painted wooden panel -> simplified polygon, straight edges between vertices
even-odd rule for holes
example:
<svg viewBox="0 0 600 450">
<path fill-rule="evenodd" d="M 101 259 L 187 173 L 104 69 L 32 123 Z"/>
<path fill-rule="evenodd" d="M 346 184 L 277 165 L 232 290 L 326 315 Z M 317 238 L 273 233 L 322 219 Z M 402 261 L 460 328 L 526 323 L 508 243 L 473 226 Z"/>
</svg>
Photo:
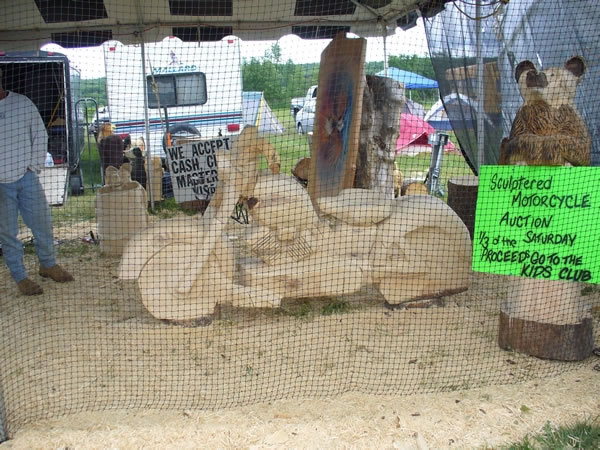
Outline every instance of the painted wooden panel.
<svg viewBox="0 0 600 450">
<path fill-rule="evenodd" d="M 321 55 L 314 133 L 311 151 L 312 161 L 308 187 L 313 204 L 317 205 L 316 199 L 327 196 L 335 196 L 343 189 L 352 187 L 353 183 L 358 149 L 364 85 L 364 64 L 366 49 L 366 39 L 348 39 L 341 33 L 334 38 Z"/>
</svg>

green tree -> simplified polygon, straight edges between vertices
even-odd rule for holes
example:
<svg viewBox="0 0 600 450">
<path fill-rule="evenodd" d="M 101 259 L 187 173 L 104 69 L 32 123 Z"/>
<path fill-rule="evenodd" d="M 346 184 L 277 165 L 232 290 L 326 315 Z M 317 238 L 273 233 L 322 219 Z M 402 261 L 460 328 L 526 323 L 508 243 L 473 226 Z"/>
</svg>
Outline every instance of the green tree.
<svg viewBox="0 0 600 450">
<path fill-rule="evenodd" d="M 280 45 L 278 43 L 274 43 L 271 47 L 270 50 L 265 51 L 265 60 L 268 60 L 278 64 L 281 63 L 282 54 Z"/>
<path fill-rule="evenodd" d="M 277 44 L 273 44 L 270 49 L 266 51 L 263 58 L 253 58 L 249 61 L 245 60 L 242 67 L 243 87 L 245 91 L 264 91 L 265 98 L 270 105 L 275 108 L 289 107 L 291 98 L 305 95 L 309 86 L 317 83 L 318 73 L 318 64 L 296 64 L 289 60 L 282 64 L 281 47 Z"/>
<path fill-rule="evenodd" d="M 390 67 L 396 67 L 400 69 L 419 74 L 431 79 L 435 79 L 435 74 L 431 60 L 429 57 L 424 57 L 416 55 L 396 55 L 398 56 L 391 55 L 388 59 L 388 63 Z"/>
<path fill-rule="evenodd" d="M 107 105 L 106 80 L 105 78 L 98 78 L 94 79 L 83 79 L 80 81 L 81 91 L 81 98 L 92 98 L 96 100 L 99 106 L 103 106 Z"/>
</svg>

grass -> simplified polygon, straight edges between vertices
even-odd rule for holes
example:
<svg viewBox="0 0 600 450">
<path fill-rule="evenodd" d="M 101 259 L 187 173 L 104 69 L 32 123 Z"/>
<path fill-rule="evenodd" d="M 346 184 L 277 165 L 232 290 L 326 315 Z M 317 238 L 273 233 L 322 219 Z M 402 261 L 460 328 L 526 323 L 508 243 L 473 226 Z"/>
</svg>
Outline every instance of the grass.
<svg viewBox="0 0 600 450">
<path fill-rule="evenodd" d="M 579 422 L 572 425 L 562 426 L 554 426 L 548 422 L 540 433 L 533 435 L 528 435 L 520 442 L 511 444 L 502 448 L 506 450 L 562 449 L 595 449 L 600 448 L 600 422 L 597 416 L 595 419 Z"/>
<path fill-rule="evenodd" d="M 338 297 L 316 297 L 309 299 L 299 299 L 287 300 L 282 303 L 280 308 L 276 310 L 277 314 L 294 317 L 297 319 L 307 319 L 321 315 L 321 316 L 338 315 L 352 312 L 361 308 L 357 305 L 354 305 Z"/>
<path fill-rule="evenodd" d="M 96 191 L 102 185 L 100 160 L 95 140 L 91 136 L 86 139 L 80 162 L 85 188 L 84 195 L 78 196 L 70 196 L 64 206 L 53 208 L 54 224 L 62 224 L 77 220 L 90 220 L 95 218 L 95 206 L 94 202 Z M 295 128 L 294 120 L 288 108 L 279 108 L 272 111 L 284 128 L 284 134 L 269 136 L 269 140 L 277 149 L 280 156 L 282 173 L 289 174 L 299 159 L 310 156 L 310 150 L 307 136 L 298 134 Z M 400 155 L 396 161 L 405 179 L 416 178 L 423 180 L 430 166 L 431 153 L 422 153 L 415 156 Z M 443 154 L 441 175 L 442 185 L 446 191 L 448 179 L 462 175 L 473 174 L 462 156 L 451 154 Z M 162 218 L 168 218 L 176 215 L 183 210 L 173 199 L 168 199 L 155 204 L 155 214 Z M 265 169 L 267 165 L 263 157 L 260 168 Z M 455 137 L 451 134 L 450 138 L 457 145 Z M 189 211 L 184 210 L 189 215 Z"/>
<path fill-rule="evenodd" d="M 295 128 L 294 119 L 289 109 L 281 108 L 283 109 L 274 109 L 273 112 L 284 128 L 284 133 L 280 135 L 269 136 L 270 143 L 278 150 L 280 156 L 282 173 L 291 174 L 291 171 L 299 159 L 310 156 L 310 149 L 307 136 L 298 134 Z M 260 168 L 266 168 L 266 163 L 263 161 Z"/>
<path fill-rule="evenodd" d="M 83 195 L 77 196 L 69 195 L 66 202 L 61 206 L 52 207 L 53 225 L 63 225 L 75 221 L 80 221 L 91 220 L 95 218 L 95 192 L 88 189 L 86 189 Z"/>
<path fill-rule="evenodd" d="M 298 135 L 295 128 L 293 118 L 288 109 L 274 109 L 273 112 L 285 129 L 284 135 L 269 137 L 271 143 L 278 149 L 281 160 L 283 173 L 291 173 L 291 169 L 300 158 L 310 156 L 310 150 L 307 137 Z M 415 176 L 423 178 L 428 171 L 431 161 L 431 153 L 422 153 L 415 156 L 400 155 L 396 159 L 397 165 L 403 173 L 405 179 Z M 441 172 L 442 186 L 446 187 L 448 179 L 458 176 L 467 175 L 472 175 L 472 172 L 462 155 L 450 154 L 444 154 L 442 160 L 442 168 Z M 453 133 L 450 133 L 450 140 L 458 147 L 458 143 Z M 264 162 L 262 168 L 267 167 Z"/>
<path fill-rule="evenodd" d="M 101 164 L 96 142 L 92 135 L 86 138 L 80 159 L 80 166 L 83 178 L 85 190 L 96 188 L 102 186 L 101 169 Z"/>
<path fill-rule="evenodd" d="M 413 156 L 402 155 L 396 158 L 396 164 L 403 174 L 404 180 L 412 178 L 423 180 L 429 169 L 431 161 L 431 153 L 421 153 Z M 473 174 L 467 163 L 462 155 L 450 154 L 444 154 L 442 158 L 441 181 L 441 185 L 447 195 L 447 183 L 449 179 L 460 176 Z"/>
</svg>

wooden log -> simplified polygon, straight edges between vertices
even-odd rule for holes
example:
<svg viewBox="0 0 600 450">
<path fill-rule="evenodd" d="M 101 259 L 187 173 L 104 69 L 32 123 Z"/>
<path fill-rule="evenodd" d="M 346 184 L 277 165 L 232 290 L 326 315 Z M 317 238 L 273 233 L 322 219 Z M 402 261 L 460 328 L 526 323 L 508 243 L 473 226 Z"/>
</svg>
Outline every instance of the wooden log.
<svg viewBox="0 0 600 450">
<path fill-rule="evenodd" d="M 473 239 L 475 219 L 475 215 L 478 189 L 478 177 L 468 175 L 455 177 L 448 180 L 448 205 L 452 208 L 465 224 L 469 232 L 471 239 Z"/>
<path fill-rule="evenodd" d="M 367 75 L 366 80 L 366 85 L 363 95 L 363 109 L 362 113 L 357 166 L 353 187 L 378 191 L 390 198 L 395 197 L 395 153 L 402 107 L 405 102 L 404 85 L 390 78 Z"/>
<path fill-rule="evenodd" d="M 305 184 L 308 182 L 310 171 L 311 159 L 310 157 L 306 157 L 300 159 L 297 163 L 292 170 L 292 174 L 303 183 Z"/>
<path fill-rule="evenodd" d="M 577 361 L 582 360 L 589 356 L 593 350 L 594 346 L 593 324 L 591 318 L 586 318 L 576 323 L 559 325 L 510 317 L 507 313 L 500 311 L 498 343 L 500 347 L 506 350 L 514 350 L 542 358 L 566 361 Z"/>
<path fill-rule="evenodd" d="M 400 196 L 413 195 L 429 195 L 426 185 L 421 181 L 411 180 L 407 180 L 403 182 L 400 192 Z"/>
<path fill-rule="evenodd" d="M 580 293 L 581 284 L 573 282 L 512 277 L 510 281 L 509 299 L 501 308 L 498 342 L 501 348 L 516 350 L 536 357 L 564 360 L 579 360 L 589 356 L 593 347 L 593 330 L 589 315 Z"/>
<path fill-rule="evenodd" d="M 152 170 L 148 172 L 148 167 L 146 166 L 147 177 L 148 183 L 151 183 L 152 187 L 152 192 L 154 197 L 154 201 L 159 201 L 163 199 L 162 184 L 162 179 L 164 174 L 164 170 L 162 166 L 161 159 L 159 156 L 153 156 L 151 162 Z"/>
</svg>

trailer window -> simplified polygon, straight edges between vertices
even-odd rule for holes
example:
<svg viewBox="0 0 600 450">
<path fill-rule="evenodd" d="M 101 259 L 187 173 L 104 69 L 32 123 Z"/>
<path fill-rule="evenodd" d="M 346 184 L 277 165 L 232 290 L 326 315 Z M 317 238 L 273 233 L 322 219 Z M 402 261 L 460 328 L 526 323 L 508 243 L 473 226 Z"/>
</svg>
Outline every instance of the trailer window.
<svg viewBox="0 0 600 450">
<path fill-rule="evenodd" d="M 206 82 L 205 74 L 200 72 L 195 72 L 191 73 L 185 73 L 147 76 L 148 102 L 149 108 L 158 108 L 160 99 L 160 107 L 186 106 L 199 105 L 206 103 L 207 99 Z M 158 90 L 158 99 L 153 90 L 153 79 L 155 80 Z"/>
</svg>

